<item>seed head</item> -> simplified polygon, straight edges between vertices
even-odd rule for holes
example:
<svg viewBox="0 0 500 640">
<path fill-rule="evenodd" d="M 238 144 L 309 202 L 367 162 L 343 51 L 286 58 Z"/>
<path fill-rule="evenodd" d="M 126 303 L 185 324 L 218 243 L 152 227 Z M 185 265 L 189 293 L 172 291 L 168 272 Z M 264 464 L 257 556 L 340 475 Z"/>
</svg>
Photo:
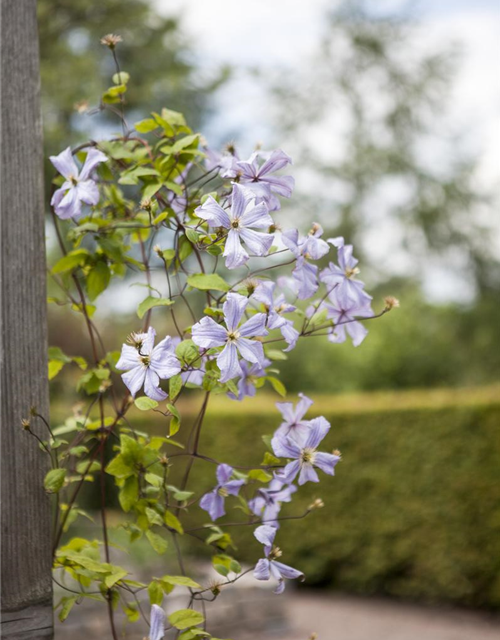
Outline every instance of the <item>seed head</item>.
<svg viewBox="0 0 500 640">
<path fill-rule="evenodd" d="M 392 296 L 388 296 L 384 298 L 385 305 L 385 309 L 388 311 L 393 309 L 394 308 L 399 308 L 400 304 L 399 300 L 396 298 Z"/>
<path fill-rule="evenodd" d="M 120 35 L 112 34 L 108 34 L 101 38 L 100 43 L 105 46 L 109 47 L 111 50 L 115 49 L 116 45 L 124 40 L 122 38 Z"/>
</svg>

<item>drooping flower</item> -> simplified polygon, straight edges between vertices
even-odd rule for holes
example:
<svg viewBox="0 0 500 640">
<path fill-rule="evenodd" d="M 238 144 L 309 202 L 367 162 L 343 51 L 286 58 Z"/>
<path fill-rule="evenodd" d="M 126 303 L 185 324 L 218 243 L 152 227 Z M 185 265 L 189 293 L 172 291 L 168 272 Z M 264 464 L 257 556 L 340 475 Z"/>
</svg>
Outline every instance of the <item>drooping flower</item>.
<svg viewBox="0 0 500 640">
<path fill-rule="evenodd" d="M 131 344 L 123 344 L 121 356 L 115 368 L 127 372 L 121 375 L 124 382 L 134 398 L 143 385 L 145 394 L 156 401 L 163 401 L 169 395 L 159 387 L 159 379 L 168 379 L 180 372 L 181 368 L 178 360 L 173 354 L 171 344 L 171 338 L 168 336 L 155 347 L 154 344 L 156 333 L 151 326 L 146 333 L 138 333 L 132 334 L 129 340 Z"/>
<path fill-rule="evenodd" d="M 63 185 L 53 193 L 51 203 L 55 212 L 61 219 L 66 219 L 76 217 L 82 213 L 82 202 L 88 205 L 96 205 L 99 201 L 99 192 L 96 182 L 90 177 L 97 164 L 107 161 L 107 155 L 92 147 L 88 153 L 81 171 L 79 171 L 72 154 L 70 146 L 56 156 L 51 156 L 50 160 L 59 173 L 66 179 Z"/>
<path fill-rule="evenodd" d="M 266 255 L 273 242 L 273 234 L 256 231 L 253 228 L 264 229 L 274 224 L 267 207 L 264 203 L 256 204 L 254 194 L 243 187 L 235 184 L 232 191 L 231 206 L 229 212 L 221 207 L 212 196 L 208 197 L 204 204 L 194 210 L 197 216 L 207 221 L 211 227 L 222 227 L 228 231 L 225 242 L 223 255 L 226 259 L 225 265 L 229 269 L 233 269 L 243 265 L 248 261 L 249 255 L 243 246 L 242 241 L 256 255 L 261 256 Z"/>
<path fill-rule="evenodd" d="M 277 519 L 283 502 L 291 502 L 293 493 L 298 489 L 293 485 L 287 484 L 281 479 L 275 476 L 271 481 L 267 487 L 258 490 L 256 496 L 248 502 L 248 504 L 253 513 L 261 518 L 263 523 L 275 528 L 279 528 L 279 523 Z"/>
<path fill-rule="evenodd" d="M 361 303 L 371 299 L 364 290 L 364 283 L 356 279 L 359 272 L 357 265 L 358 261 L 353 255 L 353 246 L 344 244 L 344 238 L 340 237 L 329 240 L 333 245 L 337 247 L 339 267 L 332 262 L 320 273 L 320 280 L 333 290 L 334 287 L 340 299 L 345 300 L 349 298 Z"/>
<path fill-rule="evenodd" d="M 292 273 L 297 289 L 297 294 L 300 299 L 306 299 L 312 296 L 317 290 L 319 285 L 318 280 L 318 267 L 309 263 L 308 260 L 318 260 L 328 253 L 329 249 L 328 243 L 320 238 L 324 231 L 319 224 L 315 223 L 307 236 L 299 236 L 298 230 L 294 229 L 287 230 L 283 232 L 281 237 L 284 244 L 293 254 L 297 258 L 295 267 Z"/>
<path fill-rule="evenodd" d="M 355 318 L 359 317 L 370 317 L 374 315 L 370 303 L 373 298 L 364 292 L 361 300 L 351 298 L 343 293 L 334 289 L 328 297 L 328 301 L 325 305 L 328 313 L 328 317 L 333 320 L 335 325 L 332 329 L 328 338 L 332 343 L 342 343 L 346 341 L 346 331 L 352 340 L 353 346 L 357 347 L 362 343 L 369 331 Z"/>
<path fill-rule="evenodd" d="M 211 519 L 214 521 L 225 515 L 225 507 L 224 503 L 225 499 L 228 495 L 236 496 L 245 480 L 230 480 L 233 472 L 233 468 L 226 464 L 222 464 L 217 467 L 216 475 L 218 483 L 212 491 L 204 495 L 200 501 L 200 507 L 209 513 Z"/>
<path fill-rule="evenodd" d="M 247 397 L 253 397 L 256 393 L 256 380 L 265 376 L 266 374 L 266 369 L 271 363 L 271 361 L 265 358 L 262 366 L 258 363 L 248 365 L 245 361 L 241 361 L 240 364 L 242 371 L 242 377 L 237 381 L 238 392 L 237 396 L 230 392 L 227 395 L 232 399 L 240 401 Z"/>
<path fill-rule="evenodd" d="M 221 383 L 242 375 L 238 354 L 246 361 L 264 367 L 265 359 L 262 343 L 249 338 L 251 337 L 264 336 L 268 333 L 265 327 L 266 315 L 262 313 L 257 313 L 240 326 L 239 325 L 249 300 L 240 294 L 229 293 L 223 307 L 224 318 L 226 327 L 216 323 L 210 316 L 205 316 L 192 327 L 192 340 L 198 346 L 204 348 L 225 347 L 217 357 L 217 363 L 221 371 Z"/>
<path fill-rule="evenodd" d="M 148 639 L 151 640 L 160 640 L 164 638 L 165 630 L 165 612 L 159 605 L 153 604 L 151 609 L 150 624 L 150 629 Z"/>
<path fill-rule="evenodd" d="M 294 312 L 296 307 L 286 302 L 284 294 L 280 294 L 274 299 L 274 293 L 276 286 L 276 282 L 261 280 L 257 282 L 254 292 L 251 297 L 256 300 L 264 304 L 267 312 L 267 327 L 269 330 L 280 329 L 282 336 L 289 346 L 283 351 L 288 352 L 294 348 L 299 337 L 299 332 L 294 328 L 292 320 L 284 318 L 282 314 Z"/>
<path fill-rule="evenodd" d="M 273 593 L 279 594 L 283 593 L 285 586 L 284 579 L 304 579 L 303 573 L 276 560 L 283 554 L 280 549 L 273 545 L 277 529 L 268 525 L 262 525 L 255 530 L 254 535 L 258 541 L 264 545 L 265 558 L 260 559 L 257 563 L 254 570 L 254 577 L 259 580 L 267 581 L 272 577 L 276 579 L 279 583 Z"/>
<path fill-rule="evenodd" d="M 257 151 L 253 153 L 247 161 L 238 161 L 235 165 L 240 183 L 251 189 L 259 201 L 266 202 L 271 212 L 280 209 L 280 202 L 276 194 L 290 199 L 295 183 L 293 176 L 281 176 L 271 175 L 292 163 L 291 158 L 280 149 L 270 152 Z"/>
<path fill-rule="evenodd" d="M 313 403 L 313 401 L 302 393 L 299 393 L 299 400 L 295 407 L 291 402 L 276 403 L 276 406 L 283 416 L 283 421 L 279 428 L 275 431 L 275 436 L 289 437 L 296 442 L 300 442 L 306 437 L 311 427 L 311 421 L 303 419 L 306 413 Z"/>
<path fill-rule="evenodd" d="M 291 483 L 299 473 L 298 485 L 302 485 L 308 481 L 319 482 L 315 467 L 320 469 L 329 475 L 334 475 L 334 468 L 341 456 L 316 451 L 318 446 L 330 429 L 330 425 L 324 417 L 311 419 L 309 432 L 297 442 L 291 438 L 281 435 L 275 435 L 270 443 L 276 456 L 292 459 L 284 468 L 282 477 L 285 482 Z"/>
</svg>

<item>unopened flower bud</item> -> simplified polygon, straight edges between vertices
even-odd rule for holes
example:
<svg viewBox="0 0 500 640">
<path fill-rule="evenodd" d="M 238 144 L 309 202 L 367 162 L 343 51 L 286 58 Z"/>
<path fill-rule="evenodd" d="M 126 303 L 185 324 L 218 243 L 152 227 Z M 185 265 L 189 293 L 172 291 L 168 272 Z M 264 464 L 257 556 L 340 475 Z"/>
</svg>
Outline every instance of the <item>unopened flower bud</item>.
<svg viewBox="0 0 500 640">
<path fill-rule="evenodd" d="M 340 455 L 342 455 L 340 450 L 336 449 L 332 451 L 333 455 L 340 457 L 342 456 Z"/>
<path fill-rule="evenodd" d="M 309 505 L 308 509 L 309 511 L 322 508 L 324 507 L 324 503 L 322 499 L 321 498 L 317 498 Z"/>
<path fill-rule="evenodd" d="M 150 211 L 152 207 L 152 202 L 151 198 L 144 198 L 141 200 L 140 207 L 142 209 L 148 211 Z"/>
<path fill-rule="evenodd" d="M 23 429 L 25 430 L 29 430 L 30 428 L 30 423 L 29 419 L 22 419 L 21 424 Z"/>
<path fill-rule="evenodd" d="M 398 299 L 392 296 L 388 296 L 384 298 L 385 305 L 385 309 L 388 311 L 394 308 L 399 308 L 400 304 Z"/>
<path fill-rule="evenodd" d="M 108 46 L 111 50 L 115 49 L 116 45 L 124 40 L 122 38 L 120 35 L 112 34 L 108 34 L 101 38 L 100 43 L 105 46 Z"/>
<path fill-rule="evenodd" d="M 75 111 L 79 114 L 84 114 L 88 111 L 89 107 L 89 101 L 87 100 L 82 100 L 75 103 L 74 106 Z"/>
<path fill-rule="evenodd" d="M 159 245 L 155 245 L 153 248 L 153 249 L 155 252 L 160 258 L 163 257 L 163 251 Z"/>
<path fill-rule="evenodd" d="M 169 462 L 168 456 L 164 455 L 159 458 L 159 463 L 163 465 L 164 466 L 168 466 Z"/>
</svg>

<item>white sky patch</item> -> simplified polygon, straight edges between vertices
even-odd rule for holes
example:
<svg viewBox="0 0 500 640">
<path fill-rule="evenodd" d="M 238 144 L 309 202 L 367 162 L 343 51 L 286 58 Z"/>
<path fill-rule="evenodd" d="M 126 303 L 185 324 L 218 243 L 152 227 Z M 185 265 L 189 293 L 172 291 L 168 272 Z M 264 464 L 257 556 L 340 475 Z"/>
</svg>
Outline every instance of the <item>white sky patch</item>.
<svg viewBox="0 0 500 640">
<path fill-rule="evenodd" d="M 243 154 L 250 153 L 255 143 L 262 142 L 265 149 L 275 142 L 271 127 L 271 119 L 262 80 L 247 72 L 254 68 L 264 80 L 281 67 L 284 73 L 291 73 L 316 51 L 324 31 L 326 12 L 338 6 L 338 0 L 252 0 L 251 4 L 231 0 L 155 0 L 158 9 L 165 14 L 181 16 L 182 27 L 193 42 L 198 64 L 206 70 L 226 63 L 236 69 L 234 79 L 218 93 L 214 101 L 214 115 L 205 129 L 210 144 L 219 144 L 237 136 Z M 415 4 L 421 26 L 421 46 L 432 50 L 456 41 L 462 51 L 460 69 L 449 104 L 443 107 L 449 111 L 449 131 L 443 131 L 444 136 L 458 130 L 462 136 L 461 147 L 479 157 L 478 188 L 491 188 L 500 177 L 500 83 L 497 69 L 500 50 L 500 12 L 497 0 L 439 0 L 421 0 Z M 472 294 L 470 286 L 438 268 L 424 281 L 425 289 L 430 298 L 441 300 L 450 299 L 462 301 Z M 374 253 L 384 262 L 391 239 L 397 242 L 398 230 L 394 225 L 388 229 L 381 220 L 377 237 L 370 238 L 377 249 Z M 380 16 L 409 4 L 400 0 L 377 0 L 367 6 Z M 435 163 L 446 147 L 435 138 L 422 145 L 422 158 Z M 406 274 L 411 266 L 411 256 L 398 255 L 394 266 L 397 273 Z M 332 126 L 329 130 L 330 147 L 337 147 L 341 153 L 341 138 Z M 492 232 L 500 239 L 499 225 L 492 220 Z M 307 178 L 303 172 L 296 175 L 297 181 Z M 384 194 L 378 204 L 384 210 Z"/>
</svg>

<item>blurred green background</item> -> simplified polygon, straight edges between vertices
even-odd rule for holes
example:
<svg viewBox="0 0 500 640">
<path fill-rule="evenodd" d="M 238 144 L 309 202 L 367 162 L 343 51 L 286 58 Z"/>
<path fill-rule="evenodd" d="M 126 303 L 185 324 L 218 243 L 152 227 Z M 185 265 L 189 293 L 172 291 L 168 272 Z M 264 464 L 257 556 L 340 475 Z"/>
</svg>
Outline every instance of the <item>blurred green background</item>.
<svg viewBox="0 0 500 640">
<path fill-rule="evenodd" d="M 291 74 L 257 62 L 245 68 L 216 56 L 208 67 L 187 22 L 164 10 L 163 3 L 144 0 L 38 0 L 46 157 L 86 137 L 112 134 L 118 126 L 101 115 L 83 115 L 82 100 L 95 107 L 114 69 L 98 39 L 110 31 L 125 39 L 118 49 L 122 68 L 132 75 L 126 108 L 131 122 L 164 105 L 184 112 L 193 127 L 209 131 L 214 146 L 233 140 L 249 153 L 259 134 L 265 133 L 264 147 L 281 146 L 293 156 L 297 193 L 279 215 L 282 225 L 322 223 L 327 237 L 343 234 L 354 246 L 377 309 L 381 309 L 383 295 L 395 295 L 402 307 L 369 326 L 370 332 L 362 346 L 332 345 L 320 339 L 303 341 L 279 367 L 290 395 L 301 390 L 319 399 L 313 415 L 323 413 L 333 424 L 329 445 L 341 448 L 345 458 L 326 494 L 311 485 L 299 494 L 298 502 L 305 505 L 319 491 L 326 504 L 324 511 L 283 530 L 282 545 L 294 550 L 288 560 L 306 571 L 309 583 L 348 591 L 491 608 L 500 607 L 499 559 L 500 499 L 500 270 L 494 188 L 481 175 L 481 151 L 461 142 L 460 131 L 448 126 L 446 111 L 454 106 L 454 85 L 465 57 L 459 46 L 435 40 L 427 47 L 421 19 L 411 8 L 380 12 L 381 3 L 324 3 L 321 37 Z M 229 461 L 242 447 L 258 460 L 262 434 L 277 426 L 277 414 L 269 398 L 257 406 L 218 403 L 210 410 L 206 433 L 207 447 L 223 446 Z M 137 294 L 130 279 L 109 295 L 97 319 L 108 347 L 117 349 L 137 323 L 131 311 Z M 50 304 L 50 342 L 72 355 L 86 355 L 85 331 L 76 315 Z M 246 95 L 243 85 L 259 88 L 259 105 L 245 115 L 247 129 L 223 109 Z M 52 388 L 55 417 L 72 381 L 59 377 Z M 215 52 L 224 30 L 212 36 Z M 157 331 L 170 331 L 158 316 Z M 47 163 L 47 195 L 50 191 L 51 169 Z M 48 224 L 49 254 L 55 252 Z M 253 128 L 253 122 L 265 122 L 264 129 Z M 338 393 L 356 393 L 347 399 Z"/>
</svg>

